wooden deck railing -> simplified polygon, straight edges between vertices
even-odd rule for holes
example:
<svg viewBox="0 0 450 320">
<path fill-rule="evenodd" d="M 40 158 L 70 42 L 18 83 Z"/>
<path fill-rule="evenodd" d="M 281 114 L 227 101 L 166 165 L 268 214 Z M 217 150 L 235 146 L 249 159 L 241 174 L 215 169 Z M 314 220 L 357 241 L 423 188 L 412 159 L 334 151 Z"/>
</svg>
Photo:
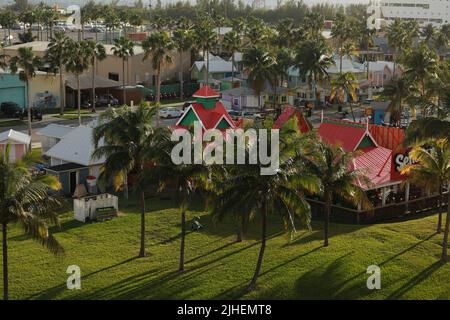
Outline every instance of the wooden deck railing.
<svg viewBox="0 0 450 320">
<path fill-rule="evenodd" d="M 418 213 L 436 209 L 438 202 L 439 195 L 430 195 L 432 196 L 423 197 L 410 200 L 407 204 L 405 201 L 401 202 L 388 204 L 384 206 L 378 206 L 371 209 L 358 211 L 357 209 L 349 208 L 337 205 L 332 205 L 330 220 L 337 222 L 356 224 L 364 224 L 380 222 L 396 219 L 408 215 L 413 215 Z M 323 219 L 325 210 L 325 204 L 323 201 L 312 199 L 307 199 L 311 207 L 312 217 L 316 219 Z M 447 205 L 448 197 L 448 192 L 445 192 L 443 198 L 445 206 Z"/>
</svg>

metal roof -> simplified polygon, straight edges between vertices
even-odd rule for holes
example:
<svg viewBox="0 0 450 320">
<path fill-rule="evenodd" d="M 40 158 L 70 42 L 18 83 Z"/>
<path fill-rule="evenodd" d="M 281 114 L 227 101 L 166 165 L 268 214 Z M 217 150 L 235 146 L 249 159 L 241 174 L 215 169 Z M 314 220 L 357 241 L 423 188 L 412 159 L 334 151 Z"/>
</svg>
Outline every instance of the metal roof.
<svg viewBox="0 0 450 320">
<path fill-rule="evenodd" d="M 91 159 L 93 153 L 95 149 L 92 140 L 93 128 L 90 126 L 79 126 L 74 129 L 63 137 L 61 141 L 60 141 L 46 152 L 45 155 L 68 162 L 72 162 L 83 166 L 95 165 L 104 163 L 105 159 L 104 157 L 97 159 Z M 99 146 L 103 146 L 104 144 L 103 140 L 99 142 Z"/>
<path fill-rule="evenodd" d="M 95 84 L 96 88 L 113 88 L 121 86 L 120 82 L 99 76 L 95 76 Z M 92 89 L 92 74 L 81 74 L 80 77 L 80 90 Z M 74 90 L 78 89 L 77 79 L 75 75 L 67 75 L 66 85 Z"/>
<path fill-rule="evenodd" d="M 37 135 L 45 136 L 55 138 L 61 139 L 62 138 L 67 134 L 73 130 L 75 129 L 72 127 L 56 124 L 50 124 L 36 132 Z"/>
</svg>

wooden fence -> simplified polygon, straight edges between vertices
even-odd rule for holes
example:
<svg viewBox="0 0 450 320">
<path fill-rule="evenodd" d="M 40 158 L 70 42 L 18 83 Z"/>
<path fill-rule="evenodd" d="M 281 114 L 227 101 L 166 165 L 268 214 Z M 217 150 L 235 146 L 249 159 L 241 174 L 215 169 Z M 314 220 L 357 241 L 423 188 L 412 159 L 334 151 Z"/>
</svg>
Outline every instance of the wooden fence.
<svg viewBox="0 0 450 320">
<path fill-rule="evenodd" d="M 437 208 L 439 195 L 431 195 L 433 196 L 423 197 L 411 200 L 407 203 L 403 202 L 388 204 L 383 207 L 379 206 L 371 209 L 358 211 L 357 209 L 348 208 L 336 205 L 332 205 L 330 220 L 335 222 L 355 224 L 366 224 L 382 222 L 398 219 L 407 216 L 411 216 L 415 214 L 432 210 Z M 325 212 L 325 203 L 321 201 L 312 199 L 307 199 L 311 207 L 312 218 L 322 220 Z M 447 204 L 448 198 L 448 192 L 445 192 L 443 197 L 444 199 L 444 204 Z"/>
</svg>

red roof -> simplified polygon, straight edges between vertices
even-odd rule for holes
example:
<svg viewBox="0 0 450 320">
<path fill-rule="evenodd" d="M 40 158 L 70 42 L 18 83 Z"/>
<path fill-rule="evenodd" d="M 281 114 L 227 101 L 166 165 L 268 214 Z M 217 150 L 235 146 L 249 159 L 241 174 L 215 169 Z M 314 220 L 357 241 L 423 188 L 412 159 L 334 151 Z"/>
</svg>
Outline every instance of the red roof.
<svg viewBox="0 0 450 320">
<path fill-rule="evenodd" d="M 304 118 L 301 112 L 299 111 L 295 108 L 291 106 L 286 106 L 280 115 L 274 123 L 273 126 L 274 129 L 279 129 L 294 115 L 298 116 L 297 117 L 298 125 L 301 132 L 304 133 L 308 132 L 311 128 L 309 124 Z"/>
<path fill-rule="evenodd" d="M 364 181 L 357 181 L 357 185 L 365 189 L 372 189 L 381 187 L 396 182 L 396 180 L 391 179 L 391 168 L 392 162 L 390 158 L 392 151 L 383 147 L 368 147 L 360 150 L 364 153 L 353 158 L 353 169 L 358 169 L 362 170 L 365 176 L 370 180 L 371 184 L 366 185 Z"/>
<path fill-rule="evenodd" d="M 190 107 L 186 109 L 184 115 L 179 119 L 178 123 L 181 123 L 182 119 L 187 114 L 191 107 L 203 125 L 206 130 L 210 129 L 214 129 L 219 123 L 223 117 L 227 120 L 231 128 L 235 128 L 236 126 L 223 105 L 220 101 L 216 101 L 214 109 L 205 109 L 203 105 L 199 103 L 192 103 Z M 184 126 L 178 125 L 176 127 L 181 128 Z"/>
<path fill-rule="evenodd" d="M 220 97 L 220 94 L 211 88 L 209 86 L 205 85 L 193 94 L 192 97 L 200 97 L 207 98 Z"/>
<path fill-rule="evenodd" d="M 338 144 L 342 146 L 345 151 L 355 151 L 358 145 L 366 133 L 365 126 L 360 124 L 354 123 L 345 123 L 337 121 L 331 120 L 324 120 L 318 129 L 318 133 L 323 140 L 328 143 L 334 145 Z"/>
</svg>

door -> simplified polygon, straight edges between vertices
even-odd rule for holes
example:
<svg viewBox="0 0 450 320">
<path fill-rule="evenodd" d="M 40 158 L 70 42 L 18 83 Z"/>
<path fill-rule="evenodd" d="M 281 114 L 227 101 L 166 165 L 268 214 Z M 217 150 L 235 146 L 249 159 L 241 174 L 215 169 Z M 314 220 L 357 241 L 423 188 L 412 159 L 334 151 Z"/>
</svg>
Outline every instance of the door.
<svg viewBox="0 0 450 320">
<path fill-rule="evenodd" d="M 77 183 L 77 173 L 76 171 L 72 171 L 71 173 L 70 171 L 70 177 L 69 181 L 70 185 L 70 194 L 73 195 L 75 191 Z"/>
</svg>

